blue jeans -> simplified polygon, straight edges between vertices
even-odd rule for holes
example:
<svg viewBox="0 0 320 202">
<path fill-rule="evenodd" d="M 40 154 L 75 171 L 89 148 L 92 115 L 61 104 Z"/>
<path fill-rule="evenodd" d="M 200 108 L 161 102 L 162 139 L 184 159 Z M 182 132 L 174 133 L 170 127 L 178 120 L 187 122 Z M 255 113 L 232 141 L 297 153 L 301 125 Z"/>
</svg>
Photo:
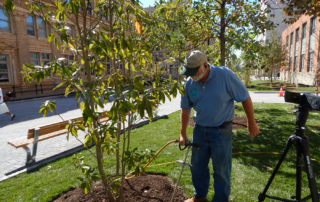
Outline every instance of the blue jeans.
<svg viewBox="0 0 320 202">
<path fill-rule="evenodd" d="M 221 128 L 209 127 L 204 127 L 196 125 L 193 132 L 193 143 L 198 145 L 201 149 L 193 147 L 192 150 L 191 162 L 192 166 L 191 167 L 192 181 L 195 189 L 194 194 L 198 197 L 206 197 L 208 190 L 210 180 L 210 176 L 208 164 L 211 156 L 212 158 L 214 186 L 214 195 L 213 202 L 227 202 L 230 194 L 230 179 L 232 163 L 232 124 L 230 123 Z"/>
</svg>

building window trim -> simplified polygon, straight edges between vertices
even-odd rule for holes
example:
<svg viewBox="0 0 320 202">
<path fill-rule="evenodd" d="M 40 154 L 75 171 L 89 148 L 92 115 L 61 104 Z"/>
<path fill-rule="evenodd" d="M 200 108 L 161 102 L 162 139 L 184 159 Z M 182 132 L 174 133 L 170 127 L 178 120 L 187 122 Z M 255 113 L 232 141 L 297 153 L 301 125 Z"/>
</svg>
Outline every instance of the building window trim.
<svg viewBox="0 0 320 202">
<path fill-rule="evenodd" d="M 293 54 L 293 32 L 290 33 L 290 37 L 289 52 L 289 70 L 291 71 L 292 62 Z"/>
<path fill-rule="evenodd" d="M 10 83 L 10 73 L 9 69 L 10 65 L 10 60 L 9 55 L 5 54 L 1 54 L 0 52 L 0 82 L 2 84 L 6 83 Z M 2 75 L 6 75 L 7 78 L 1 78 L 2 77 L 4 76 Z M 1 67 L 6 66 L 6 69 Z"/>
<path fill-rule="evenodd" d="M 310 20 L 309 38 L 308 56 L 307 71 L 308 72 L 313 72 L 314 62 L 314 53 L 315 47 L 316 35 L 315 37 L 316 21 L 317 21 L 315 17 L 312 17 Z"/>
<path fill-rule="evenodd" d="M 298 57 L 299 41 L 299 37 L 300 31 L 298 27 L 295 32 L 295 40 L 294 55 L 294 72 L 297 72 L 298 61 Z"/>
<path fill-rule="evenodd" d="M 304 72 L 305 57 L 306 43 L 306 29 L 307 23 L 303 23 L 302 27 L 301 40 L 300 58 L 300 72 Z"/>
</svg>

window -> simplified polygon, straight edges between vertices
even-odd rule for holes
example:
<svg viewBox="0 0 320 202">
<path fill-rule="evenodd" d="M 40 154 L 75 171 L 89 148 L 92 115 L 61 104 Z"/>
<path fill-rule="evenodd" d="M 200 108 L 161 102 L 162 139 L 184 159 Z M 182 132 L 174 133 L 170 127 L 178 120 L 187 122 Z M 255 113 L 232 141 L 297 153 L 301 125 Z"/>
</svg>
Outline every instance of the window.
<svg viewBox="0 0 320 202">
<path fill-rule="evenodd" d="M 297 72 L 298 55 L 299 41 L 299 29 L 300 28 L 296 29 L 295 44 L 294 60 L 294 71 Z"/>
<path fill-rule="evenodd" d="M 312 72 L 313 66 L 313 64 L 314 52 L 309 52 L 308 59 L 308 72 Z"/>
<path fill-rule="evenodd" d="M 290 35 L 290 43 L 289 58 L 289 69 L 291 69 L 292 60 L 293 54 L 293 31 Z"/>
<path fill-rule="evenodd" d="M 40 63 L 41 65 L 45 65 L 50 62 L 50 54 L 48 53 L 41 53 L 41 59 Z"/>
<path fill-rule="evenodd" d="M 304 23 L 302 27 L 301 45 L 300 60 L 300 71 L 303 72 L 304 70 L 304 63 L 305 57 L 306 41 L 306 23 Z"/>
<path fill-rule="evenodd" d="M 74 55 L 69 55 L 68 60 L 69 63 L 73 63 L 74 61 Z"/>
<path fill-rule="evenodd" d="M 63 58 L 65 58 L 65 65 L 70 64 L 72 64 L 74 61 L 74 55 L 63 55 Z"/>
<path fill-rule="evenodd" d="M 26 19 L 27 29 L 27 34 L 33 36 L 37 36 L 39 38 L 47 38 L 47 29 L 46 22 L 42 19 L 44 18 L 32 16 L 28 16 Z"/>
<path fill-rule="evenodd" d="M 44 66 L 45 65 L 49 62 L 50 62 L 51 58 L 51 54 L 49 53 L 44 53 L 32 52 L 31 55 L 31 64 L 36 65 Z"/>
<path fill-rule="evenodd" d="M 289 59 L 289 35 L 286 36 L 285 49 L 285 56 L 286 58 L 285 57 L 287 63 Z"/>
<path fill-rule="evenodd" d="M 11 32 L 10 21 L 9 15 L 8 14 L 5 10 L 0 8 L 0 31 L 7 32 Z"/>
<path fill-rule="evenodd" d="M 37 18 L 38 30 L 38 37 L 43 38 L 47 38 L 46 24 L 44 20 L 42 20 L 44 19 L 39 17 Z"/>
<path fill-rule="evenodd" d="M 37 53 L 31 53 L 31 64 L 36 65 L 40 65 L 39 54 Z"/>
<path fill-rule="evenodd" d="M 8 82 L 9 80 L 9 75 L 8 70 L 9 65 L 8 56 L 4 55 L 0 55 L 0 82 Z"/>
<path fill-rule="evenodd" d="M 87 13 L 90 15 L 92 15 L 92 10 L 93 10 L 91 2 L 88 0 L 87 3 Z"/>
<path fill-rule="evenodd" d="M 30 35 L 35 36 L 35 30 L 34 17 L 32 16 L 28 16 L 26 20 L 27 28 L 27 34 Z"/>
<path fill-rule="evenodd" d="M 310 29 L 309 46 L 308 61 L 308 65 L 307 70 L 308 72 L 312 72 L 313 68 L 314 48 L 315 50 L 315 32 L 316 20 L 314 16 L 312 19 L 311 17 L 310 24 Z"/>
</svg>

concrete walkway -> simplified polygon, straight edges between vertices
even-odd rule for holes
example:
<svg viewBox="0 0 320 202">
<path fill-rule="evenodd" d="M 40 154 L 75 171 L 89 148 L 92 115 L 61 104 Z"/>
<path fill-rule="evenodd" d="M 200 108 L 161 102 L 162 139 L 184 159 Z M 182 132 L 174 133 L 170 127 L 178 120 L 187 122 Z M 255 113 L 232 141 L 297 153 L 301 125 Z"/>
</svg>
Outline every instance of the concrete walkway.
<svg viewBox="0 0 320 202">
<path fill-rule="evenodd" d="M 61 121 L 61 118 L 53 113 L 48 113 L 47 117 L 43 117 L 38 112 L 42 102 L 49 98 L 42 98 L 40 99 L 26 100 L 7 103 L 10 110 L 17 116 L 12 122 L 7 114 L 0 115 L 0 152 L 2 157 L 0 159 L 0 181 L 27 170 L 25 166 L 26 153 L 23 148 L 16 149 L 6 143 L 10 140 L 25 137 L 28 129 Z M 43 160 L 54 155 L 63 153 L 66 151 L 79 146 L 84 138 L 82 134 L 77 141 L 71 134 L 68 142 L 65 136 L 56 137 L 39 143 L 36 160 L 37 161 Z M 74 98 L 72 97 L 56 97 L 50 99 L 56 101 L 57 107 L 57 111 L 65 120 L 81 116 L 81 112 Z M 278 93 L 259 93 L 249 92 L 253 102 L 274 103 L 284 103 L 284 98 L 278 96 Z M 159 106 L 158 113 L 159 116 L 166 115 L 176 111 L 180 109 L 180 95 L 178 97 Z M 105 107 L 106 111 L 110 106 L 110 104 Z"/>
</svg>

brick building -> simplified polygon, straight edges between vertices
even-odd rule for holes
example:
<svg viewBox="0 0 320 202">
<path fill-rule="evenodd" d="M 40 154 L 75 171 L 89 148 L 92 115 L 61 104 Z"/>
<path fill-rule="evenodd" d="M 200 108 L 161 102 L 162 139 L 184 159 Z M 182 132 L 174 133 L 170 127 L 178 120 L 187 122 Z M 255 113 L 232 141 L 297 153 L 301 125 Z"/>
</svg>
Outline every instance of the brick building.
<svg viewBox="0 0 320 202">
<path fill-rule="evenodd" d="M 7 13 L 3 8 L 3 4 L 4 0 L 0 0 L 0 86 L 3 90 L 4 94 L 10 92 L 12 93 L 9 99 L 13 100 L 22 98 L 40 96 L 52 94 L 61 94 L 63 91 L 52 91 L 52 89 L 55 85 L 56 81 L 54 77 L 46 80 L 41 84 L 39 85 L 35 83 L 31 84 L 24 84 L 21 72 L 23 64 L 43 65 L 50 61 L 55 56 L 62 56 L 55 48 L 54 44 L 48 42 L 48 33 L 50 33 L 50 29 L 46 22 L 41 17 L 35 16 L 30 14 L 28 9 L 25 6 L 25 1 L 15 1 L 16 9 L 11 13 Z M 72 59 L 71 53 L 67 58 Z M 70 29 L 70 34 L 72 34 L 72 29 Z"/>
<path fill-rule="evenodd" d="M 284 66 L 282 67 L 280 76 L 282 80 L 285 80 L 292 83 L 302 84 L 312 86 L 316 85 L 316 76 L 319 71 L 320 55 L 319 50 L 320 42 L 319 44 L 320 24 L 320 18 L 304 15 L 299 18 L 291 25 L 283 31 L 282 36 L 282 44 L 285 50 L 286 54 L 286 61 Z"/>
<path fill-rule="evenodd" d="M 66 62 L 71 62 L 75 59 L 73 54 L 69 49 L 58 50 L 52 41 L 50 44 L 48 41 L 48 37 L 53 31 L 49 24 L 42 17 L 30 14 L 29 9 L 26 5 L 27 0 L 15 1 L 15 8 L 13 12 L 7 13 L 3 7 L 4 0 L 0 0 L 0 88 L 2 88 L 3 92 L 8 95 L 9 100 L 14 100 L 24 98 L 29 98 L 60 94 L 64 94 L 64 89 L 60 89 L 53 91 L 53 89 L 59 82 L 59 78 L 53 76 L 44 80 L 41 84 L 33 83 L 24 83 L 21 72 L 24 64 L 30 64 L 42 66 L 51 61 L 56 57 L 58 58 L 62 57 L 66 59 Z M 65 27 L 69 36 L 75 38 L 76 33 L 79 33 L 75 25 L 75 20 L 73 16 L 68 16 L 66 22 L 67 26 Z M 92 11 L 95 7 L 96 1 L 87 1 L 87 26 L 93 26 L 93 22 L 96 17 Z M 108 25 L 108 16 L 105 16 L 103 24 Z M 110 73 L 110 64 L 107 64 L 106 69 Z M 52 1 L 42 1 L 48 4 L 52 4 Z M 79 19 L 80 27 L 82 23 L 82 19 Z M 54 10 L 54 5 L 51 6 Z"/>
</svg>

